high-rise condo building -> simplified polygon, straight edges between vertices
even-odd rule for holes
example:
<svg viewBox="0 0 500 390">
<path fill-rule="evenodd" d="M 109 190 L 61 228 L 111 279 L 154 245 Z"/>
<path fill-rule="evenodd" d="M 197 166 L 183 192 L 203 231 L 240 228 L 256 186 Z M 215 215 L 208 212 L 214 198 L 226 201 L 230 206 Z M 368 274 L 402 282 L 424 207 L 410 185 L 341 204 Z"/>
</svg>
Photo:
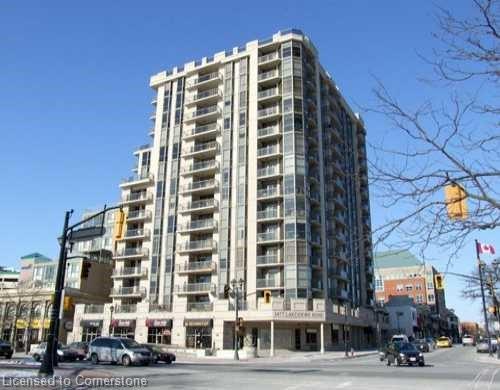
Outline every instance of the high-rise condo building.
<svg viewBox="0 0 500 390">
<path fill-rule="evenodd" d="M 101 313 L 85 313 L 83 308 L 77 311 L 80 320 L 103 320 L 102 334 L 112 333 L 135 338 L 141 342 L 170 343 L 186 347 L 217 350 L 219 354 L 234 347 L 235 305 L 232 280 L 239 291 L 239 344 L 247 353 L 272 354 L 278 349 L 321 350 L 343 346 L 344 339 L 355 347 L 375 343 L 374 284 L 364 123 L 346 103 L 334 81 L 319 63 L 318 53 L 308 37 L 296 29 L 278 32 L 270 39 L 252 42 L 151 76 L 150 85 L 154 91 L 151 136 L 153 142 L 136 150 L 135 175 L 120 184 L 126 220 L 117 224 L 112 311 L 106 306 Z M 77 327 L 74 336 L 77 340 L 83 330 Z"/>
</svg>

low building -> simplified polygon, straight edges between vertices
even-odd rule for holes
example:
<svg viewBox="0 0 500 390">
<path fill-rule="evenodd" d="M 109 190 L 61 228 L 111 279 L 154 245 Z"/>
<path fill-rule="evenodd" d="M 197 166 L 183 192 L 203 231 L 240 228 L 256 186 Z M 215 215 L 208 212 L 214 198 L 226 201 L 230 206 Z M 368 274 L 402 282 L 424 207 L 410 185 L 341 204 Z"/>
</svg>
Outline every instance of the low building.
<svg viewBox="0 0 500 390">
<path fill-rule="evenodd" d="M 17 271 L 13 269 L 2 267 L 0 267 L 0 292 L 9 290 L 14 289 L 17 287 L 18 282 L 20 273 Z"/>
<path fill-rule="evenodd" d="M 389 314 L 390 331 L 391 335 L 398 334 L 404 334 L 410 337 L 414 337 L 419 336 L 415 333 L 418 331 L 417 314 L 417 309 L 412 299 L 407 296 L 395 296 L 390 298 L 388 302 L 385 304 L 385 308 Z"/>
</svg>

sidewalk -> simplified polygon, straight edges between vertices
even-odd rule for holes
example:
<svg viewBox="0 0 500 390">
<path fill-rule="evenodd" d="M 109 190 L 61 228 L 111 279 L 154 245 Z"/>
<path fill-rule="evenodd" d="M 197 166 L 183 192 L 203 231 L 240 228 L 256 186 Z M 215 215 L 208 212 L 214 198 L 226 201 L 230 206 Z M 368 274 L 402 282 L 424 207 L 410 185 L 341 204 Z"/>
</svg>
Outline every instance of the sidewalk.
<svg viewBox="0 0 500 390">
<path fill-rule="evenodd" d="M 500 359 L 498 359 L 496 354 L 490 357 L 488 354 L 477 354 L 476 358 L 475 360 L 479 362 L 484 363 L 495 364 L 500 365 Z"/>
</svg>

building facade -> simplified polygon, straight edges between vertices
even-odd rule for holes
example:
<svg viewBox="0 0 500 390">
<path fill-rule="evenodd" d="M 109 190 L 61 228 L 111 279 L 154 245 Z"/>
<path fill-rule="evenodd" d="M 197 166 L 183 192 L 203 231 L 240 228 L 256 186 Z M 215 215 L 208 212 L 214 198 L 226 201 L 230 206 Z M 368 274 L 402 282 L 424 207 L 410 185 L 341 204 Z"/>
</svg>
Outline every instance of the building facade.
<svg viewBox="0 0 500 390">
<path fill-rule="evenodd" d="M 19 279 L 19 272 L 10 268 L 0 267 L 0 292 L 8 290 L 14 289 L 17 287 Z"/>
<path fill-rule="evenodd" d="M 76 308 L 79 319 L 83 325 L 101 325 L 101 332 L 134 337 L 139 341 L 170 343 L 185 347 L 222 350 L 233 348 L 236 303 L 226 293 L 233 280 L 242 281 L 238 305 L 242 322 L 238 335 L 242 347 L 273 355 L 275 349 L 301 349 L 322 350 L 342 345 L 344 338 L 357 348 L 374 341 L 374 284 L 364 123 L 349 107 L 332 79 L 319 63 L 318 53 L 309 39 L 301 31 L 291 30 L 276 34 L 266 41 L 255 41 L 153 76 L 150 84 L 154 91 L 151 135 L 152 143 L 137 149 L 134 176 L 121 182 L 122 202 L 127 214 L 125 221 L 117 221 L 112 294 L 113 304 L 98 308 Z M 75 339 L 84 338 L 82 325 L 74 335 Z"/>
<path fill-rule="evenodd" d="M 405 296 L 395 296 L 390 298 L 388 302 L 384 306 L 389 315 L 389 321 L 390 327 L 389 332 L 391 335 L 402 334 L 415 338 L 418 334 L 419 328 L 418 329 L 417 308 L 412 298 Z"/>
</svg>

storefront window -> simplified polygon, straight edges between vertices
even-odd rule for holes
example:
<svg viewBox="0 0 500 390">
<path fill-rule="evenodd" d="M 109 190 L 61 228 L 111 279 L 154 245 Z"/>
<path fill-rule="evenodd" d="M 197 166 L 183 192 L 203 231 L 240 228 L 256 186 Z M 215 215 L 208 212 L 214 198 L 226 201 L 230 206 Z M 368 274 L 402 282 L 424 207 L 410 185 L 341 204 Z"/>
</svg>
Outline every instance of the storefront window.
<svg viewBox="0 0 500 390">
<path fill-rule="evenodd" d="M 171 344 L 171 331 L 169 328 L 165 327 L 149 327 L 148 330 L 148 343 L 159 344 Z"/>
<path fill-rule="evenodd" d="M 82 332 L 82 342 L 90 342 L 94 339 L 101 336 L 101 328 L 99 327 L 83 327 Z"/>
<path fill-rule="evenodd" d="M 209 327 L 186 327 L 186 348 L 204 349 L 212 347 L 212 336 L 211 338 L 212 329 Z"/>
</svg>

